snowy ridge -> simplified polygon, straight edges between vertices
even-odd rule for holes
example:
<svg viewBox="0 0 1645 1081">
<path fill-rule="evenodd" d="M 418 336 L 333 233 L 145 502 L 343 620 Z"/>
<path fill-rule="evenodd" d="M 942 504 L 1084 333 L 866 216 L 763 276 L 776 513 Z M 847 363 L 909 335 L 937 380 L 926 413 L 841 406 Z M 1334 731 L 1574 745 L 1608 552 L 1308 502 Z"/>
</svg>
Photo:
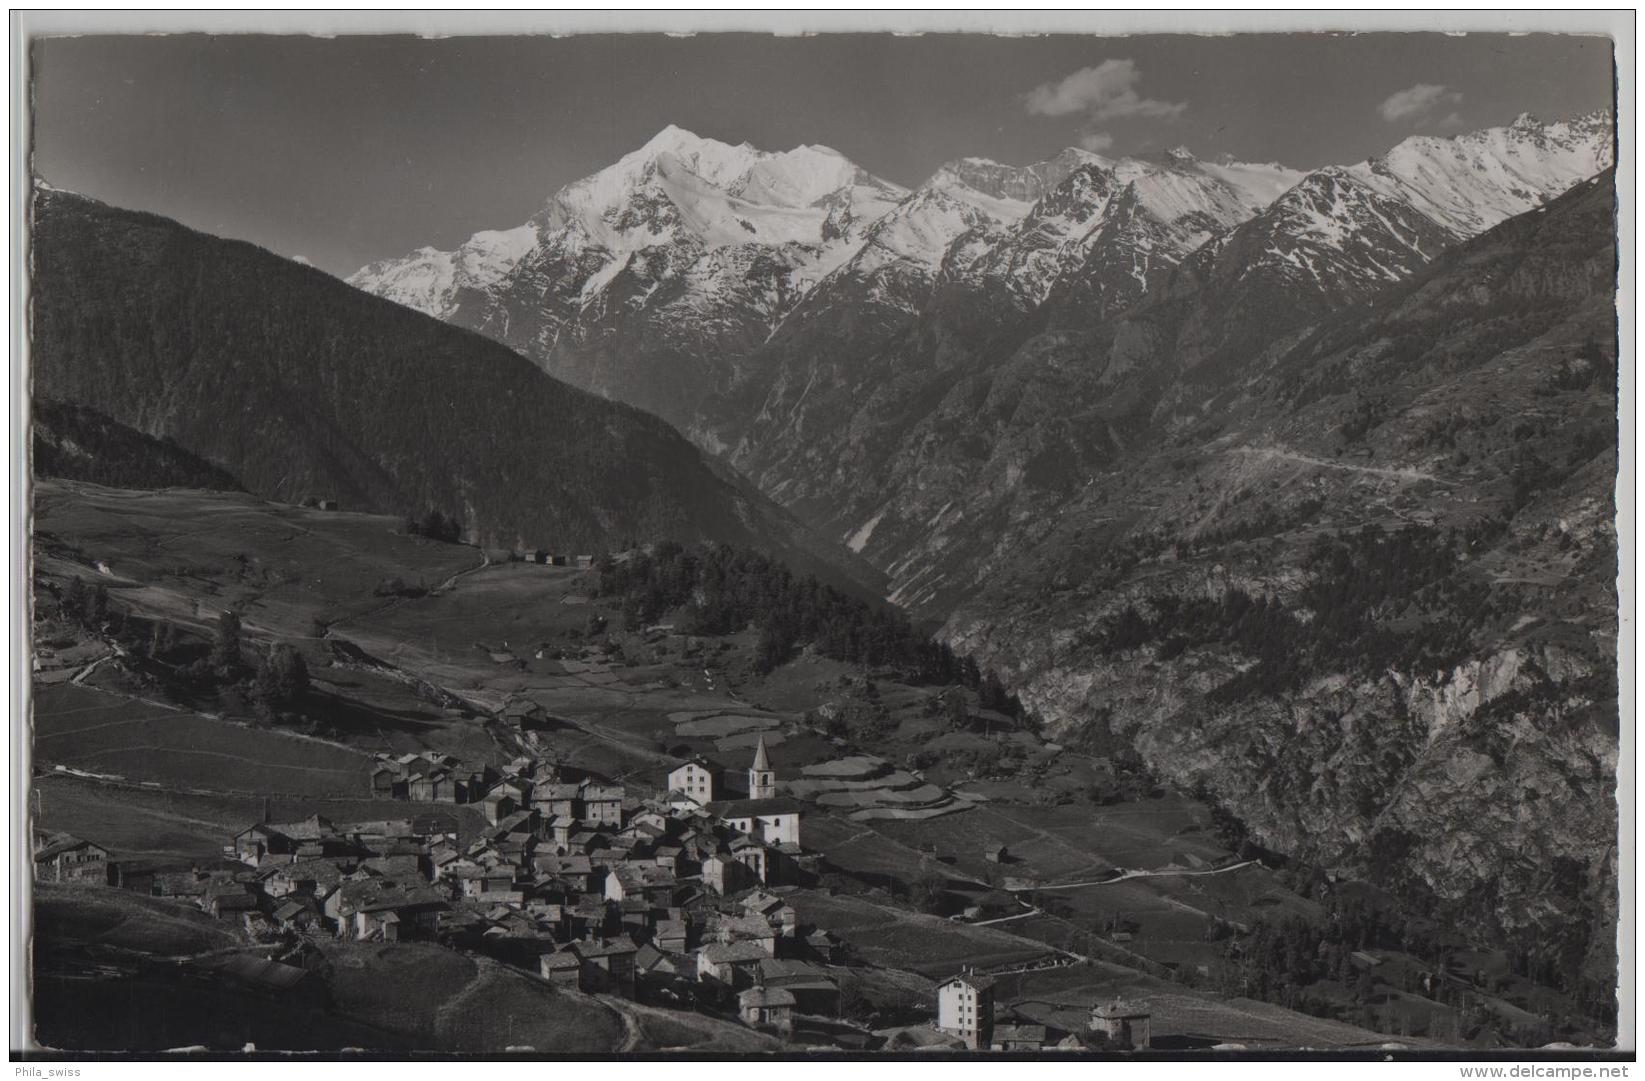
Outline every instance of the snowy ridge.
<svg viewBox="0 0 1645 1081">
<path fill-rule="evenodd" d="M 1511 126 L 1486 129 L 1447 139 L 1420 136 L 1405 140 L 1384 155 L 1354 167 L 1356 174 L 1391 196 L 1401 198 L 1457 234 L 1458 239 L 1474 236 L 1508 218 L 1525 212 L 1568 190 L 1578 180 L 1595 174 L 1612 164 L 1613 152 L 1608 116 L 1599 113 L 1546 125 L 1524 113 Z"/>
<path fill-rule="evenodd" d="M 1368 162 L 1304 173 L 1276 163 L 1204 162 L 1182 147 L 1150 159 L 1112 159 L 1074 147 L 1021 167 L 974 156 L 950 161 L 912 191 L 872 176 L 830 147 L 811 144 L 775 153 L 705 138 L 671 125 L 617 162 L 554 193 L 531 220 L 513 229 L 478 233 L 452 252 L 426 248 L 363 268 L 348 279 L 353 285 L 500 340 L 559 377 L 657 413 L 711 445 L 739 445 L 758 411 L 740 393 L 801 392 L 817 380 L 810 369 L 775 375 L 775 368 L 838 353 L 842 365 L 874 352 L 930 312 L 946 311 L 959 322 L 937 333 L 963 337 L 970 315 L 1005 318 L 1054 302 L 1059 327 L 1099 323 L 1157 293 L 1184 263 L 1215 269 L 1218 288 L 1251 278 L 1263 303 L 1337 303 L 1408 275 L 1450 245 L 1545 202 L 1611 163 L 1610 117 L 1596 114 L 1547 125 L 1525 116 L 1511 125 L 1447 138 L 1413 137 Z"/>
<path fill-rule="evenodd" d="M 1352 166 L 1318 169 L 1286 192 L 1244 230 L 1252 242 L 1242 247 L 1242 276 L 1270 273 L 1327 292 L 1364 290 L 1403 279 L 1443 249 L 1546 202 L 1607 167 L 1613 156 L 1609 116 L 1598 113 L 1545 125 L 1524 114 L 1512 125 L 1443 138 L 1420 136 L 1407 139 L 1383 155 Z"/>
<path fill-rule="evenodd" d="M 508 276 L 527 256 L 554 253 L 557 262 L 584 269 L 574 291 L 588 305 L 639 254 L 662 246 L 683 246 L 699 254 L 744 244 L 787 249 L 799 282 L 816 281 L 848 256 L 863 227 L 895 206 L 906 190 L 871 176 L 829 147 L 803 146 L 778 154 L 704 138 L 672 125 L 612 165 L 556 192 L 533 220 L 512 230 L 478 233 L 453 253 L 424 248 L 403 258 L 381 261 L 361 269 L 347 280 L 358 287 L 442 318 L 453 315 L 461 289 L 506 289 Z"/>
<path fill-rule="evenodd" d="M 439 317 L 449 312 L 460 288 L 484 289 L 502 280 L 537 243 L 537 228 L 530 223 L 512 229 L 477 233 L 455 251 L 443 252 L 426 246 L 404 259 L 382 261 L 369 265 L 347 279 L 350 283 L 403 305 Z"/>
</svg>

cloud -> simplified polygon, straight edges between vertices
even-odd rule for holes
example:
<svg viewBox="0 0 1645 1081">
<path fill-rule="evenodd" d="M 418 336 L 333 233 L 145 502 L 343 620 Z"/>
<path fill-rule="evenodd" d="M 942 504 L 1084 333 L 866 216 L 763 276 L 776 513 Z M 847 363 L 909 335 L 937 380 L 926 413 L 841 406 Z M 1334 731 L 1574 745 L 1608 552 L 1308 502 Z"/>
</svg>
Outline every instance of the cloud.
<svg viewBox="0 0 1645 1081">
<path fill-rule="evenodd" d="M 1137 89 L 1141 76 L 1134 61 L 1127 59 L 1109 59 L 1096 66 L 1079 69 L 1056 83 L 1045 83 L 1031 91 L 1024 101 L 1029 114 L 1055 117 L 1083 113 L 1100 122 L 1117 118 L 1136 117 L 1159 119 L 1176 119 L 1187 109 L 1187 102 L 1168 102 L 1140 96 Z"/>
<path fill-rule="evenodd" d="M 1114 142 L 1113 136 L 1099 131 L 1083 133 L 1078 140 L 1080 146 L 1086 150 L 1099 153 L 1110 148 Z"/>
<path fill-rule="evenodd" d="M 292 261 L 304 265 L 309 266 L 313 265 L 310 259 L 304 255 L 298 254 L 291 257 Z"/>
<path fill-rule="evenodd" d="M 1378 114 L 1387 122 L 1408 121 L 1419 123 L 1425 121 L 1441 106 L 1459 104 L 1464 97 L 1461 93 L 1445 85 L 1419 83 L 1392 94 L 1377 107 Z M 1444 121 L 1449 124 L 1454 119 L 1460 121 L 1460 117 L 1454 111 Z"/>
</svg>

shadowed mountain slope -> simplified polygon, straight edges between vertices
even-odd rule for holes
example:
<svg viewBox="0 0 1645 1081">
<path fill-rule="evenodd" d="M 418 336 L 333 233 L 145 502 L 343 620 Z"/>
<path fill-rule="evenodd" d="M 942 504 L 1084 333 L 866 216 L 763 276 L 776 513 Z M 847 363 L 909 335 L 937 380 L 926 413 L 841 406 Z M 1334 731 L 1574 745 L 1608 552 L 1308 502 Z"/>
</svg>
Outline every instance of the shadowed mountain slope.
<svg viewBox="0 0 1645 1081">
<path fill-rule="evenodd" d="M 35 396 L 79 403 L 149 436 L 163 438 L 229 472 L 256 495 L 289 502 L 314 495 L 337 498 L 348 508 L 410 515 L 434 508 L 460 517 L 472 542 L 592 550 L 658 537 L 747 544 L 833 578 L 874 579 L 847 555 L 808 544 L 796 521 L 653 416 L 562 385 L 501 345 L 350 287 L 337 279 L 252 246 L 200 234 L 158 216 L 113 208 L 86 198 L 41 187 L 35 199 L 32 245 L 32 335 Z"/>
</svg>

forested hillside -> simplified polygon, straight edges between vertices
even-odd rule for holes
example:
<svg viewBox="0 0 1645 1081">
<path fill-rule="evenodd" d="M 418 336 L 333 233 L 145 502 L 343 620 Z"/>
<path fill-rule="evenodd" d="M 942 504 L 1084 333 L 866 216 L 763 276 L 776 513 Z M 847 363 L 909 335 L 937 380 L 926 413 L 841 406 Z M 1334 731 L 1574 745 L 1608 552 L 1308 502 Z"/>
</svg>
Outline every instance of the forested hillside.
<svg viewBox="0 0 1645 1081">
<path fill-rule="evenodd" d="M 39 398 L 32 403 L 32 466 L 34 475 L 86 481 L 107 486 L 137 489 L 177 487 L 235 491 L 242 489 L 235 477 L 168 441 L 155 439 L 86 407 Z"/>
<path fill-rule="evenodd" d="M 32 323 L 35 394 L 85 405 L 149 436 L 165 439 L 234 475 L 254 494 L 290 502 L 315 496 L 339 499 L 346 508 L 420 516 L 433 509 L 463 522 L 466 539 L 488 545 L 597 550 L 657 537 L 735 542 L 761 548 L 838 580 L 874 577 L 843 553 L 809 543 L 793 520 L 654 417 L 565 386 L 498 344 L 352 288 L 332 277 L 254 247 L 201 234 L 154 215 L 121 210 L 78 196 L 41 187 L 34 202 Z"/>
</svg>

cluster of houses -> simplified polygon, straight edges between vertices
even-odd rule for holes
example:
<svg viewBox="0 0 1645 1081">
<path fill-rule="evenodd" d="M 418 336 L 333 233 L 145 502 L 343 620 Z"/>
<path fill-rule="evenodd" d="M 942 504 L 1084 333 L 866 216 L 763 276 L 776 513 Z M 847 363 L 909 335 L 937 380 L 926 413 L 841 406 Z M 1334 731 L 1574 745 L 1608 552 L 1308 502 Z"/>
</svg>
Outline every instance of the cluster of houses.
<svg viewBox="0 0 1645 1081">
<path fill-rule="evenodd" d="M 923 1048 L 948 1046 L 973 1050 L 1020 1051 L 1103 1049 L 1147 1050 L 1151 1044 L 1151 1016 L 1143 1007 L 1117 1000 L 1092 1005 L 1083 1030 L 1054 1033 L 1046 1024 L 1014 1019 L 1001 1023 L 994 999 L 994 980 L 966 968 L 937 987 L 937 1015 L 934 1038 L 918 1039 L 907 1033 L 903 1042 Z"/>
<path fill-rule="evenodd" d="M 700 758 L 682 762 L 668 774 L 668 790 L 658 798 L 631 798 L 623 785 L 590 776 L 572 779 L 553 766 L 523 757 L 500 769 L 468 770 L 440 755 L 391 760 L 396 795 L 419 801 L 482 804 L 484 827 L 469 837 L 454 813 L 433 812 L 402 820 L 338 824 L 318 815 L 296 822 L 253 824 L 232 837 L 220 868 L 123 876 L 104 848 L 66 834 L 36 834 L 34 863 L 39 880 L 124 886 L 193 902 L 215 918 L 240 920 L 253 939 L 311 949 L 314 936 L 381 942 L 424 940 L 479 952 L 535 972 L 555 986 L 734 1013 L 748 1024 L 786 1034 L 799 1016 L 837 1018 L 842 997 L 833 967 L 848 961 L 848 946 L 827 931 L 803 928 L 779 887 L 813 877 L 816 857 L 800 849 L 801 805 L 777 794 L 777 778 L 762 739 L 747 773 L 746 796 L 729 797 L 717 767 Z M 992 979 L 967 969 L 937 987 L 935 1023 L 874 1034 L 862 1047 L 1023 1051 L 1150 1046 L 1149 1015 L 1120 1001 L 1093 1006 L 1085 1029 L 1064 1033 L 995 1008 Z M 303 984 L 302 969 L 261 961 L 285 984 Z M 260 968 L 245 979 L 274 979 Z"/>
<path fill-rule="evenodd" d="M 257 823 L 239 832 L 224 849 L 224 868 L 153 876 L 145 885 L 152 893 L 189 899 L 218 918 L 242 920 L 255 939 L 319 933 L 350 941 L 434 941 L 475 950 L 533 970 L 552 983 L 591 991 L 734 1008 L 748 1023 L 786 1030 L 794 1012 L 836 1014 L 839 988 L 823 966 L 840 962 L 845 945 L 827 932 L 801 933 L 793 908 L 770 888 L 815 874 L 815 861 L 799 846 L 799 805 L 776 797 L 776 777 L 762 742 L 748 772 L 749 798 L 716 799 L 718 780 L 685 782 L 704 763 L 686 762 L 669 777 L 682 786 L 654 799 L 631 798 L 624 786 L 591 776 L 568 780 L 553 766 L 522 758 L 499 770 L 466 771 L 435 755 L 397 762 L 408 799 L 480 803 L 485 823 L 478 836 L 464 838 L 454 815 L 434 813 L 401 821 L 337 823 L 317 815 L 297 822 Z M 86 843 L 65 838 L 39 847 L 36 862 L 46 873 L 98 881 Z"/>
</svg>

